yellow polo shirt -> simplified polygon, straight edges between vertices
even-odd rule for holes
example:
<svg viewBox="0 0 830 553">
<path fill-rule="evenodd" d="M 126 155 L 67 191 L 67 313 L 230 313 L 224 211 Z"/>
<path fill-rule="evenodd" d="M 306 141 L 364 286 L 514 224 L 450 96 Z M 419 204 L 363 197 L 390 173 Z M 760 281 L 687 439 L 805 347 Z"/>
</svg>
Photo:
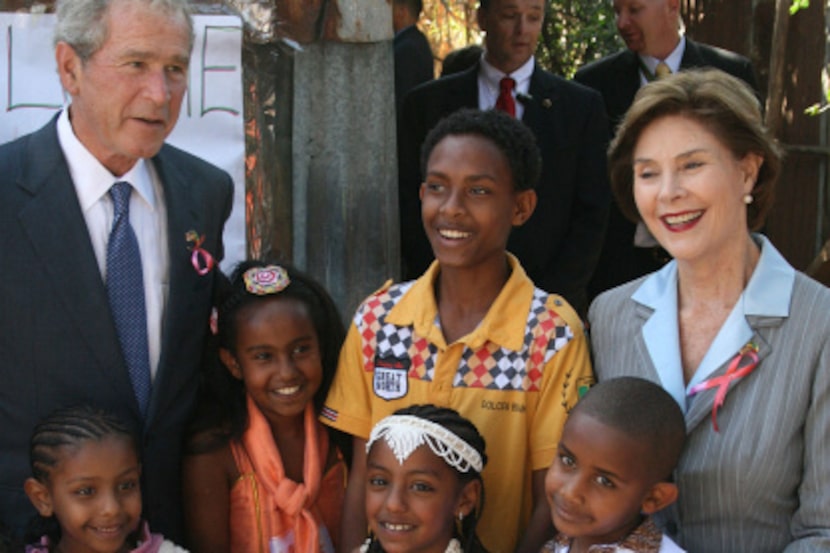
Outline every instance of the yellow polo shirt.
<svg viewBox="0 0 830 553">
<path fill-rule="evenodd" d="M 419 280 L 385 286 L 365 300 L 355 314 L 339 360 L 338 369 L 321 417 L 324 423 L 365 440 L 376 422 L 396 410 L 410 405 L 430 403 L 454 409 L 474 423 L 485 438 L 488 463 L 483 472 L 485 503 L 477 533 L 491 553 L 512 553 L 531 511 L 530 475 L 533 470 L 546 469 L 552 461 L 566 416 L 578 399 L 580 390 L 593 384 L 588 346 L 580 319 L 562 297 L 536 289 L 515 257 L 507 254 L 512 273 L 477 329 L 448 345 L 441 332 L 433 289 L 440 266 L 435 262 Z"/>
</svg>

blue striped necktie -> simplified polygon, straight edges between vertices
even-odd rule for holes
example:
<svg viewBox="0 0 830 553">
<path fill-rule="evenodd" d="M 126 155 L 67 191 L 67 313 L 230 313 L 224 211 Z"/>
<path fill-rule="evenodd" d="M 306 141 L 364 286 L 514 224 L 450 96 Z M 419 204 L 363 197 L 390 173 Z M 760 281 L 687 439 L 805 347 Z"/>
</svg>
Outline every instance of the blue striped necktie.
<svg viewBox="0 0 830 553">
<path fill-rule="evenodd" d="M 107 248 L 107 288 L 110 305 L 123 355 L 127 366 L 133 389 L 143 417 L 146 414 L 150 395 L 151 383 L 147 328 L 147 321 L 141 257 L 135 233 L 129 221 L 129 207 L 132 188 L 129 182 L 120 181 L 111 186 L 110 193 L 114 207 L 113 224 Z"/>
</svg>

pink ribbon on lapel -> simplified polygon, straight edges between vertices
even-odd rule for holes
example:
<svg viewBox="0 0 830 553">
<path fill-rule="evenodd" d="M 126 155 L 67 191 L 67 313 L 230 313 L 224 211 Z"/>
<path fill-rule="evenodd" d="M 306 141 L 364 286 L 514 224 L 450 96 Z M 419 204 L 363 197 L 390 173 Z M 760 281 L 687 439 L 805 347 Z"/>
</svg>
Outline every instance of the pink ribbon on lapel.
<svg viewBox="0 0 830 553">
<path fill-rule="evenodd" d="M 714 430 L 719 433 L 719 428 L 717 422 L 717 411 L 722 407 L 729 388 L 730 383 L 747 375 L 753 371 L 759 362 L 759 358 L 757 353 L 759 348 L 755 343 L 750 341 L 746 344 L 732 360 L 729 365 L 726 372 L 722 375 L 708 379 L 696 385 L 690 390 L 689 395 L 691 396 L 708 389 L 717 387 L 712 412 L 712 421 Z"/>
<path fill-rule="evenodd" d="M 186 241 L 193 244 L 191 248 L 192 252 L 191 259 L 191 263 L 199 276 L 204 276 L 212 270 L 215 264 L 215 260 L 208 251 L 201 247 L 205 240 L 205 235 L 200 236 L 195 231 L 191 230 L 186 233 Z"/>
</svg>

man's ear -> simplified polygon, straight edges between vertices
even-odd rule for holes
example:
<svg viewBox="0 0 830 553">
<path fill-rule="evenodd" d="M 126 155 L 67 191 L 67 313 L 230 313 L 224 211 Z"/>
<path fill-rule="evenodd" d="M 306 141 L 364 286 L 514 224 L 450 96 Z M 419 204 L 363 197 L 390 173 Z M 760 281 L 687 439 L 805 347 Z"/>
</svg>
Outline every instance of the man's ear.
<svg viewBox="0 0 830 553">
<path fill-rule="evenodd" d="M 28 477 L 24 484 L 24 490 L 30 501 L 42 517 L 51 517 L 53 513 L 51 495 L 48 489 L 44 484 L 32 477 Z"/>
<path fill-rule="evenodd" d="M 481 493 L 481 482 L 475 479 L 466 483 L 461 490 L 459 495 L 454 513 L 454 517 L 458 518 L 459 513 L 466 517 L 476 509 L 479 504 Z"/>
<path fill-rule="evenodd" d="M 71 96 L 76 96 L 79 90 L 82 68 L 82 61 L 74 49 L 67 43 L 62 41 L 57 43 L 55 50 L 55 55 L 58 73 L 63 89 L 67 91 Z"/>
<path fill-rule="evenodd" d="M 484 9 L 479 6 L 476 12 L 476 21 L 479 28 L 481 32 L 487 32 L 487 21 L 485 16 Z"/>
<path fill-rule="evenodd" d="M 641 508 L 641 512 L 645 514 L 650 515 L 668 506 L 675 502 L 678 496 L 678 489 L 676 484 L 667 482 L 657 482 L 650 490 L 643 501 Z"/>
<path fill-rule="evenodd" d="M 242 372 L 240 367 L 232 352 L 225 348 L 220 348 L 219 351 L 220 359 L 231 374 L 238 380 L 242 380 Z"/>
<path fill-rule="evenodd" d="M 514 211 L 512 223 L 513 226 L 521 226 L 528 220 L 533 213 L 537 204 L 538 199 L 535 190 L 530 189 L 517 192 L 516 194 Z"/>
</svg>

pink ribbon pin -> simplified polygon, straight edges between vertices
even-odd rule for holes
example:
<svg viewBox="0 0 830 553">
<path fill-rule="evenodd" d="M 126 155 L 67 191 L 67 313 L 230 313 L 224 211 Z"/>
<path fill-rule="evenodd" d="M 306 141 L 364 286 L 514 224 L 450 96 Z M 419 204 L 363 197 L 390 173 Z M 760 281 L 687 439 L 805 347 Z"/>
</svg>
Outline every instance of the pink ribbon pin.
<svg viewBox="0 0 830 553">
<path fill-rule="evenodd" d="M 717 387 L 712 412 L 712 421 L 714 430 L 719 433 L 719 428 L 717 422 L 717 411 L 722 407 L 729 388 L 730 383 L 747 375 L 753 371 L 759 362 L 759 358 L 757 353 L 759 348 L 755 343 L 750 341 L 746 344 L 732 360 L 729 365 L 726 372 L 722 375 L 708 379 L 695 386 L 690 390 L 689 395 L 691 396 L 708 389 Z"/>
<path fill-rule="evenodd" d="M 205 235 L 200 235 L 192 230 L 186 233 L 186 241 L 191 244 L 190 249 L 192 250 L 191 263 L 199 276 L 204 276 L 212 270 L 215 265 L 215 261 L 211 254 L 201 246 L 205 240 Z"/>
</svg>

